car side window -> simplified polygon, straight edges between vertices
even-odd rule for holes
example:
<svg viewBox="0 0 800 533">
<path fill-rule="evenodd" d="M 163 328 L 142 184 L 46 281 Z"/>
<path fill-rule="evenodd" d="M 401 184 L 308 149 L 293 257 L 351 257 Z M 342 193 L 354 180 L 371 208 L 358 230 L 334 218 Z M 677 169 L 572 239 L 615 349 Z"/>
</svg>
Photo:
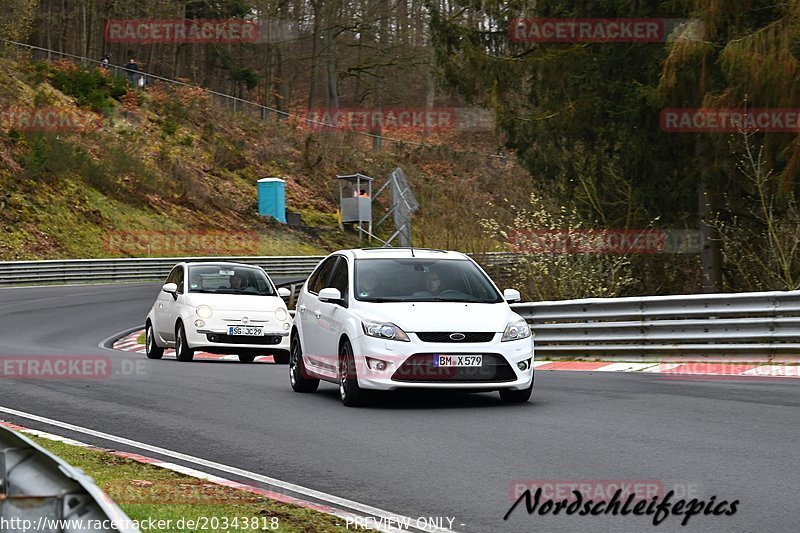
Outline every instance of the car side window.
<svg viewBox="0 0 800 533">
<path fill-rule="evenodd" d="M 184 269 L 182 266 L 177 268 L 177 274 L 175 283 L 177 284 L 178 288 L 177 292 L 180 294 L 184 294 Z"/>
<path fill-rule="evenodd" d="M 325 260 L 320 266 L 309 281 L 308 290 L 314 294 L 318 294 L 320 290 L 327 286 L 329 276 L 339 256 L 333 256 Z"/>
<path fill-rule="evenodd" d="M 312 287 L 315 285 L 317 278 L 318 280 L 320 270 L 318 267 L 318 269 L 314 271 L 308 279 L 307 282 L 307 289 L 310 293 L 312 291 Z"/>
<path fill-rule="evenodd" d="M 343 257 L 339 257 L 338 261 L 334 266 L 328 286 L 339 290 L 344 300 L 347 301 L 348 287 L 348 267 L 347 260 Z"/>
<path fill-rule="evenodd" d="M 177 266 L 172 269 L 165 282 L 165 284 L 170 283 L 176 283 L 177 285 L 177 279 L 178 271 L 183 269 L 181 267 Z"/>
</svg>

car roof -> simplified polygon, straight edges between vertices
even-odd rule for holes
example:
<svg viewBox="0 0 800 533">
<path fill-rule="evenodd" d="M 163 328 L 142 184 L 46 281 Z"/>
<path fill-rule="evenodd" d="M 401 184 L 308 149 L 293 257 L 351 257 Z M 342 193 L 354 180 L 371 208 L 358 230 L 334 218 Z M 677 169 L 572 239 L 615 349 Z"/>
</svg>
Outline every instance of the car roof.
<svg viewBox="0 0 800 533">
<path fill-rule="evenodd" d="M 409 258 L 432 259 L 445 259 L 468 260 L 467 256 L 459 252 L 434 249 L 418 248 L 382 247 L 384 248 L 364 248 L 345 250 L 337 252 L 349 255 L 356 259 L 400 259 Z"/>
<path fill-rule="evenodd" d="M 196 262 L 192 262 L 182 263 L 189 267 L 196 266 L 213 266 L 236 267 L 261 268 L 256 265 L 248 264 L 226 261 L 200 261 Z"/>
</svg>

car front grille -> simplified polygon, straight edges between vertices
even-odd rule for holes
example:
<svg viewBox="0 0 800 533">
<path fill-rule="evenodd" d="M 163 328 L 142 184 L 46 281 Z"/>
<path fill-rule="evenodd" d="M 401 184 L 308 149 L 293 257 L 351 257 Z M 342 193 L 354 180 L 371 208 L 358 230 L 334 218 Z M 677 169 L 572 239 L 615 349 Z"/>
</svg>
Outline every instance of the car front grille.
<svg viewBox="0 0 800 533">
<path fill-rule="evenodd" d="M 283 337 L 274 335 L 258 336 L 234 336 L 223 334 L 218 334 L 214 333 L 206 335 L 209 342 L 224 344 L 239 344 L 262 345 L 276 345 L 281 343 Z"/>
<path fill-rule="evenodd" d="M 435 343 L 484 343 L 492 341 L 495 335 L 495 332 L 417 332 L 416 334 L 421 341 Z M 455 340 L 449 336 L 457 333 L 464 335 L 464 340 Z"/>
<path fill-rule="evenodd" d="M 517 378 L 516 374 L 505 358 L 497 354 L 482 354 L 482 367 L 438 367 L 433 365 L 434 354 L 414 354 L 408 358 L 392 376 L 392 381 L 427 383 L 438 382 L 457 383 L 506 382 L 513 381 Z"/>
</svg>

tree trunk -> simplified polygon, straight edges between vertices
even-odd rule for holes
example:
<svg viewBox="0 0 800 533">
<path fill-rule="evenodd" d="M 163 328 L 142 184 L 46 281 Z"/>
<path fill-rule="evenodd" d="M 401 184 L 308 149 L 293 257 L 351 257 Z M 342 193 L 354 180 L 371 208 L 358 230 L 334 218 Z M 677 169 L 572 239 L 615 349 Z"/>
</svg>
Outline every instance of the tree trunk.
<svg viewBox="0 0 800 533">
<path fill-rule="evenodd" d="M 318 60 L 317 56 L 319 48 L 318 44 L 319 36 L 320 21 L 319 2 L 314 0 L 312 3 L 314 20 L 312 38 L 311 63 L 310 73 L 311 71 L 307 109 L 312 110 L 317 100 L 317 96 Z"/>
<path fill-rule="evenodd" d="M 710 179 L 709 172 L 709 166 L 702 139 L 698 139 L 695 144 L 696 150 L 696 160 L 704 163 L 700 165 L 700 180 L 698 190 L 698 211 L 700 223 L 702 289 L 703 293 L 719 293 L 721 282 L 721 257 L 720 240 L 715 221 L 719 211 L 719 197 Z"/>
</svg>

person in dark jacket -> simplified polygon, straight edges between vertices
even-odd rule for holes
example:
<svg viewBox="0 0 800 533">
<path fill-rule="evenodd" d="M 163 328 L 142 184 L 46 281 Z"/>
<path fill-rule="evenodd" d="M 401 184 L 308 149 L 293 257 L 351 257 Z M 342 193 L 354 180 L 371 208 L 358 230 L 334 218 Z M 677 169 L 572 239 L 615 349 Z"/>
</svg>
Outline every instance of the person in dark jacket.
<svg viewBox="0 0 800 533">
<path fill-rule="evenodd" d="M 127 64 L 125 68 L 127 72 L 128 81 L 135 86 L 136 84 L 136 76 L 139 71 L 138 65 L 132 57 Z"/>
</svg>

